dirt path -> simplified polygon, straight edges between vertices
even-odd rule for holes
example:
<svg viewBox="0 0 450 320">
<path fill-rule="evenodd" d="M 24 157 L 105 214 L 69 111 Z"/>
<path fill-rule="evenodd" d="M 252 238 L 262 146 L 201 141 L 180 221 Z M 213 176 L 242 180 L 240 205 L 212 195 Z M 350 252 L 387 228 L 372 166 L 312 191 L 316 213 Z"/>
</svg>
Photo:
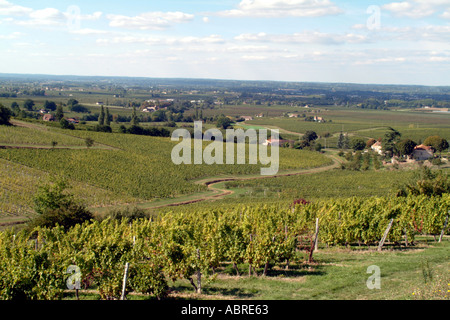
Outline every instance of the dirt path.
<svg viewBox="0 0 450 320">
<path fill-rule="evenodd" d="M 210 178 L 205 179 L 197 181 L 196 183 L 205 185 L 210 190 L 215 193 L 209 196 L 205 196 L 195 199 L 151 207 L 148 209 L 158 209 L 166 207 L 170 207 L 179 206 L 211 200 L 216 200 L 221 199 L 235 193 L 231 190 L 216 187 L 219 183 L 234 181 L 244 181 L 262 179 L 267 179 L 280 177 L 295 176 L 300 175 L 313 174 L 327 171 L 332 170 L 339 167 L 342 162 L 339 158 L 333 155 L 329 155 L 329 158 L 332 159 L 333 163 L 327 166 L 309 169 L 305 169 L 282 173 L 272 176 L 260 176 L 238 177 Z"/>
</svg>

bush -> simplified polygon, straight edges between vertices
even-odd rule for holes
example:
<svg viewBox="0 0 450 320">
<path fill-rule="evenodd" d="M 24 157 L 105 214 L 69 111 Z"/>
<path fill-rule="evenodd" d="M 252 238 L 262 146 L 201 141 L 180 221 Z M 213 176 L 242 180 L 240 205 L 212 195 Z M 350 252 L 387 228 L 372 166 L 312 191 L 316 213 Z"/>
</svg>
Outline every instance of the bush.
<svg viewBox="0 0 450 320">
<path fill-rule="evenodd" d="M 75 127 L 73 123 L 70 123 L 65 119 L 64 118 L 60 120 L 60 126 L 62 129 L 66 129 L 73 130 L 75 129 Z"/>
<path fill-rule="evenodd" d="M 61 179 L 52 184 L 40 187 L 39 190 L 34 199 L 35 205 L 35 211 L 40 215 L 29 223 L 28 228 L 31 229 L 37 227 L 46 227 L 50 228 L 59 225 L 63 227 L 67 230 L 72 227 L 95 218 L 84 206 L 78 205 L 75 202 L 72 195 L 65 192 L 65 190 L 68 186 L 66 182 Z"/>
<path fill-rule="evenodd" d="M 138 292 L 145 294 L 150 294 L 155 296 L 159 299 L 165 298 L 168 294 L 169 287 L 166 279 L 160 267 L 158 267 L 149 263 L 140 263 L 135 265 L 131 267 L 129 274 L 129 286 L 133 291 Z"/>
<path fill-rule="evenodd" d="M 7 108 L 0 104 L 0 125 L 10 125 L 10 123 L 9 121 L 11 117 L 11 113 L 10 109 Z"/>
<path fill-rule="evenodd" d="M 93 129 L 93 131 L 99 132 L 112 133 L 112 128 L 108 125 L 96 125 Z"/>
<path fill-rule="evenodd" d="M 147 219 L 151 216 L 148 214 L 142 209 L 135 207 L 131 210 L 127 207 L 126 209 L 122 210 L 113 210 L 106 214 L 104 218 L 104 219 L 109 218 L 117 220 L 127 219 L 129 221 L 141 219 Z"/>
<path fill-rule="evenodd" d="M 76 225 L 81 224 L 94 218 L 93 214 L 89 211 L 83 206 L 71 203 L 69 206 L 45 211 L 45 212 L 31 221 L 28 227 L 31 228 L 40 227 L 44 227 L 51 228 L 57 225 L 64 227 L 65 231 Z"/>
</svg>

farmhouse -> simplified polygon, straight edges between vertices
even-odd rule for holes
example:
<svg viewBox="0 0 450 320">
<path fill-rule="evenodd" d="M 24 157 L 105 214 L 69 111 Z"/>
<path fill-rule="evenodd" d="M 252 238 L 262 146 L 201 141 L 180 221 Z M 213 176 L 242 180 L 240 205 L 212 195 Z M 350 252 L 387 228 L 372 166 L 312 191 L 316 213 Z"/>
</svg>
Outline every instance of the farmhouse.
<svg viewBox="0 0 450 320">
<path fill-rule="evenodd" d="M 417 146 L 416 146 L 413 152 L 412 157 L 414 160 L 418 161 L 427 160 L 433 157 L 434 155 L 433 149 L 429 146 L 421 145 Z"/>
<path fill-rule="evenodd" d="M 77 124 L 80 122 L 78 120 L 73 118 L 70 118 L 66 120 L 70 123 Z"/>
<path fill-rule="evenodd" d="M 288 140 L 272 139 L 268 139 L 262 144 L 265 146 L 277 146 L 279 147 L 283 145 L 288 142 L 289 142 Z"/>
<path fill-rule="evenodd" d="M 320 117 L 314 116 L 314 121 L 317 122 L 321 123 L 325 122 L 324 118 L 322 117 Z"/>
<path fill-rule="evenodd" d="M 45 114 L 43 117 L 43 121 L 49 122 L 50 121 L 55 121 L 55 117 L 51 114 Z"/>
<path fill-rule="evenodd" d="M 379 154 L 379 155 L 383 155 L 382 146 L 381 142 L 378 141 L 372 145 L 371 148 L 373 150 Z"/>
<path fill-rule="evenodd" d="M 244 121 L 249 121 L 253 120 L 253 117 L 249 116 L 241 116 L 241 119 L 244 119 Z"/>
</svg>

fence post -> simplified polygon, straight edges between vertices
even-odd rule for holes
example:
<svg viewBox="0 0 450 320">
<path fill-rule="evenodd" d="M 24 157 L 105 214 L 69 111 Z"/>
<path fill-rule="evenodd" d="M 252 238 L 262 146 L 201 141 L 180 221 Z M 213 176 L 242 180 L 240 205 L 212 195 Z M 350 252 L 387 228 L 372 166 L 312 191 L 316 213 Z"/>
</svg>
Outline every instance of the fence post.
<svg viewBox="0 0 450 320">
<path fill-rule="evenodd" d="M 393 224 L 394 220 L 395 219 L 391 219 L 389 224 L 383 236 L 383 237 L 380 242 L 378 249 L 378 251 L 382 251 L 382 248 L 386 239 L 391 228 Z"/>
<path fill-rule="evenodd" d="M 447 215 L 444 225 L 444 226 L 441 232 L 439 240 L 439 242 L 440 244 L 442 240 L 444 235 L 447 228 L 448 223 L 449 215 Z M 450 215 L 450 210 L 449 213 Z"/>
<path fill-rule="evenodd" d="M 126 300 L 126 285 L 128 274 L 129 264 L 128 261 L 125 265 L 124 277 L 123 280 L 122 293 L 120 299 L 121 300 Z"/>
<path fill-rule="evenodd" d="M 317 252 L 318 250 L 318 242 L 319 226 L 319 218 L 316 218 L 316 225 L 315 234 L 314 247 L 314 251 Z"/>
<path fill-rule="evenodd" d="M 201 280 L 201 272 L 200 267 L 198 267 L 197 272 L 197 293 L 200 294 L 202 293 Z M 200 251 L 201 250 L 197 249 L 197 257 L 199 265 L 201 263 L 200 258 Z"/>
</svg>

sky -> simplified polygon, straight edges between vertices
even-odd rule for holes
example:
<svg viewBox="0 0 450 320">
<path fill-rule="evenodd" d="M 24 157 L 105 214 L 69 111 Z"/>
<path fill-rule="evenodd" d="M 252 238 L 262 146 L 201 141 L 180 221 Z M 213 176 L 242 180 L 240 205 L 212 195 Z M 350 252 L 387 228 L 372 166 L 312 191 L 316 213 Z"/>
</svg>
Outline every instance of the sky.
<svg viewBox="0 0 450 320">
<path fill-rule="evenodd" d="M 67 75 L 148 77 L 167 78 L 204 78 L 217 79 L 388 84 L 450 85 L 450 0 L 359 1 L 331 0 L 177 0 L 154 1 L 130 0 L 124 1 L 108 0 L 37 1 L 25 0 L 0 0 L 0 73 L 21 73 Z"/>
</svg>

